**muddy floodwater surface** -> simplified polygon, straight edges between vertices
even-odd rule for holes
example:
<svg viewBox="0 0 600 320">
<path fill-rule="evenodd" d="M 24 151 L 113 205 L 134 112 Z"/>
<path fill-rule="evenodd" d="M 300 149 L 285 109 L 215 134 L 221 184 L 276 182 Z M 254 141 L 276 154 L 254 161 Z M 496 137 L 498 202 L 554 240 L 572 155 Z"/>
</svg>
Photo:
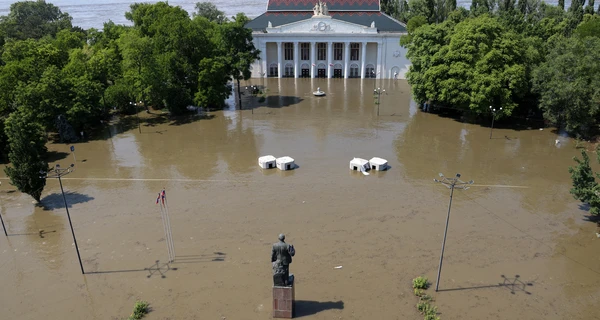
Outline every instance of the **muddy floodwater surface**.
<svg viewBox="0 0 600 320">
<path fill-rule="evenodd" d="M 289 271 L 296 276 L 296 316 L 308 319 L 420 319 L 410 280 L 424 274 L 435 285 L 450 190 L 432 180 L 440 173 L 476 181 L 469 190 L 455 190 L 439 291 L 429 290 L 443 319 L 597 319 L 600 296 L 600 238 L 587 210 L 569 194 L 572 157 L 580 154 L 573 141 L 536 126 L 520 130 L 494 128 L 491 140 L 489 125 L 471 124 L 416 109 L 406 82 L 351 79 L 253 79 L 243 84 L 266 87 L 265 102 L 247 93 L 242 96 L 242 111 L 236 110 L 233 97 L 230 109 L 211 111 L 193 119 L 171 120 L 156 114 L 141 113 L 140 134 L 136 118 L 114 119 L 109 127 L 75 146 L 76 170 L 62 179 L 85 273 L 81 273 L 58 181 L 49 179 L 42 195 L 42 206 L 35 206 L 29 196 L 19 193 L 1 174 L 0 208 L 9 236 L 0 238 L 0 319 L 126 319 L 137 299 L 149 301 L 151 310 L 146 319 L 270 319 L 272 308 L 270 248 L 281 232 L 297 251 Z M 156 194 L 166 188 L 176 260 L 167 265 L 168 253 Z M 366 175 L 348 170 L 353 157 L 387 159 L 391 169 Z M 260 170 L 257 158 L 266 155 L 294 157 L 298 167 L 292 171 Z M 51 165 L 59 162 L 63 167 L 75 161 L 67 144 L 49 144 Z M 377 106 L 373 90 L 378 87 L 386 90 Z M 312 96 L 318 86 L 327 94 L 323 97 Z"/>
</svg>

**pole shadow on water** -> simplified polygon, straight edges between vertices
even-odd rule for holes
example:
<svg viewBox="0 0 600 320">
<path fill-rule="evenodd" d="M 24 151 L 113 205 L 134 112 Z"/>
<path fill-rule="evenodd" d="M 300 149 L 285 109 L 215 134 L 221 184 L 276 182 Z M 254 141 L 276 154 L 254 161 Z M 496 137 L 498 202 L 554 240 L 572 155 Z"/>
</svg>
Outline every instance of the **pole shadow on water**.
<svg viewBox="0 0 600 320">
<path fill-rule="evenodd" d="M 300 317 L 312 315 L 323 311 L 335 309 L 340 310 L 344 309 L 344 301 L 332 301 L 322 302 L 306 300 L 295 300 L 295 318 Z"/>
<path fill-rule="evenodd" d="M 44 234 L 55 233 L 56 231 L 57 230 L 47 231 L 43 230 L 39 230 L 39 232 L 26 233 L 22 233 L 8 234 L 8 236 L 24 236 L 33 235 L 37 235 L 41 238 L 45 238 Z"/>
<path fill-rule="evenodd" d="M 41 200 L 41 205 L 45 211 L 52 210 L 64 208 L 65 204 L 61 193 L 53 193 L 48 195 Z M 65 196 L 67 199 L 68 208 L 72 208 L 72 205 L 87 202 L 95 199 L 90 196 L 76 192 L 72 192 L 68 191 L 70 192 L 65 192 Z"/>
<path fill-rule="evenodd" d="M 457 288 L 445 289 L 441 289 L 437 291 L 440 292 L 456 291 L 469 290 L 479 289 L 494 288 L 505 288 L 509 289 L 511 294 L 519 293 L 522 292 L 528 295 L 531 295 L 531 292 L 527 291 L 527 287 L 533 286 L 533 282 L 525 282 L 520 279 L 520 275 L 516 275 L 511 278 L 501 275 L 503 282 L 497 284 L 487 285 L 468 287 Z"/>
<path fill-rule="evenodd" d="M 226 253 L 220 252 L 214 252 L 210 254 L 187 255 L 176 255 L 174 263 L 194 263 L 215 262 L 221 262 L 225 261 Z"/>
<path fill-rule="evenodd" d="M 179 268 L 172 268 L 169 263 L 162 263 L 162 265 L 158 259 L 152 266 L 146 268 L 140 269 L 134 269 L 116 270 L 102 271 L 86 272 L 86 274 L 103 274 L 118 273 L 141 272 L 148 272 L 146 277 L 149 278 L 160 275 L 160 278 L 166 278 L 166 273 L 170 271 L 175 271 Z"/>
</svg>

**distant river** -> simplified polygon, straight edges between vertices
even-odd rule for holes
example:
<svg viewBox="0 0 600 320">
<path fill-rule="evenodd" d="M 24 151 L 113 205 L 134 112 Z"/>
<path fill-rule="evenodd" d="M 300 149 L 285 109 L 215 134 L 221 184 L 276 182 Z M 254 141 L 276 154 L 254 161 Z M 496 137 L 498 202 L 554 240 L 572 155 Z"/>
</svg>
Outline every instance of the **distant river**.
<svg viewBox="0 0 600 320">
<path fill-rule="evenodd" d="M 51 3 L 59 7 L 64 12 L 68 13 L 73 19 L 73 24 L 81 27 L 85 29 L 94 28 L 101 29 L 104 22 L 111 20 L 117 24 L 132 24 L 124 18 L 125 12 L 129 11 L 131 3 L 154 3 L 158 1 L 146 1 L 140 0 L 136 1 L 124 0 L 46 0 L 46 2 Z M 233 16 L 239 12 L 244 12 L 248 17 L 252 18 L 261 14 L 266 10 L 267 0 L 213 0 L 208 2 L 215 3 L 220 10 L 225 12 L 228 17 Z M 198 0 L 168 0 L 169 5 L 179 6 L 186 10 L 191 14 Z M 7 0 L 0 0 L 0 15 L 6 15 L 9 13 L 10 5 L 17 1 Z M 470 0 L 459 0 L 458 4 L 468 8 L 471 4 Z M 567 8 L 570 3 L 569 0 L 565 1 Z M 548 2 L 555 4 L 558 2 L 553 0 Z"/>
</svg>

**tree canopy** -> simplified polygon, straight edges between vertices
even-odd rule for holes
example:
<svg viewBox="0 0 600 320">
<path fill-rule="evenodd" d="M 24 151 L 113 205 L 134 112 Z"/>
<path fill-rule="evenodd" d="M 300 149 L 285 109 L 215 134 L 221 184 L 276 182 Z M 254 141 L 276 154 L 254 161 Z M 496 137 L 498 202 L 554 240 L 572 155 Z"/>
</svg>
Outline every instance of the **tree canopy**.
<svg viewBox="0 0 600 320">
<path fill-rule="evenodd" d="M 134 26 L 117 25 L 111 21 L 105 22 L 103 30 L 84 30 L 72 26 L 71 17 L 52 4 L 40 0 L 17 2 L 11 5 L 9 14 L 0 18 L 0 159 L 8 159 L 13 165 L 9 171 L 14 184 L 24 186 L 29 183 L 32 187 L 18 187 L 25 192 L 32 192 L 35 182 L 39 182 L 39 172 L 27 182 L 18 180 L 22 172 L 33 174 L 33 167 L 41 167 L 46 152 L 39 148 L 23 148 L 26 140 L 39 141 L 38 135 L 61 130 L 59 124 L 64 127 L 65 119 L 71 131 L 99 125 L 114 108 L 127 114 L 139 111 L 131 103 L 141 101 L 146 108 L 167 109 L 171 115 L 181 115 L 191 105 L 220 109 L 231 92 L 231 82 L 250 78 L 250 65 L 260 56 L 253 44 L 251 31 L 244 26 L 249 20 L 245 15 L 239 14 L 230 20 L 211 3 L 197 3 L 194 19 L 183 9 L 165 2 L 132 4 L 126 16 Z M 15 125 L 24 123 L 31 122 L 26 128 L 29 132 L 15 131 Z M 23 161 L 30 162 L 29 167 L 22 167 Z"/>
<path fill-rule="evenodd" d="M 473 0 L 469 11 L 461 8 L 448 12 L 443 10 L 449 3 L 424 0 L 410 0 L 405 15 L 395 14 L 399 18 L 407 18 L 408 35 L 402 37 L 400 44 L 408 48 L 407 56 L 412 63 L 407 76 L 415 100 L 421 103 L 429 102 L 437 106 L 483 115 L 491 116 L 489 108 L 502 109 L 496 116 L 508 119 L 512 116 L 540 115 L 545 120 L 581 137 L 589 137 L 599 133 L 600 115 L 600 79 L 597 75 L 600 70 L 600 49 L 598 40 L 600 36 L 600 16 L 593 11 L 594 3 L 590 0 L 585 10 L 583 0 L 573 1 L 567 12 L 561 7 L 548 5 L 538 0 L 501 0 L 497 1 Z M 387 8 L 397 8 L 388 1 Z"/>
</svg>

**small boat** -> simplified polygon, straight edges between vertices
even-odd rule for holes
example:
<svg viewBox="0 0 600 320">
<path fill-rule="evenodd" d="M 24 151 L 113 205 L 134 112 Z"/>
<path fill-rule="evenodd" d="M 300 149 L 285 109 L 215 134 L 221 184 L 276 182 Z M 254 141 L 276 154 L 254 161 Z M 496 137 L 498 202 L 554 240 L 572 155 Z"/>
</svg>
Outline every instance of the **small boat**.
<svg viewBox="0 0 600 320">
<path fill-rule="evenodd" d="M 320 90 L 320 86 L 318 89 L 317 87 L 317 91 L 315 91 L 314 90 L 313 95 L 318 96 L 325 96 L 325 92 Z"/>
</svg>

